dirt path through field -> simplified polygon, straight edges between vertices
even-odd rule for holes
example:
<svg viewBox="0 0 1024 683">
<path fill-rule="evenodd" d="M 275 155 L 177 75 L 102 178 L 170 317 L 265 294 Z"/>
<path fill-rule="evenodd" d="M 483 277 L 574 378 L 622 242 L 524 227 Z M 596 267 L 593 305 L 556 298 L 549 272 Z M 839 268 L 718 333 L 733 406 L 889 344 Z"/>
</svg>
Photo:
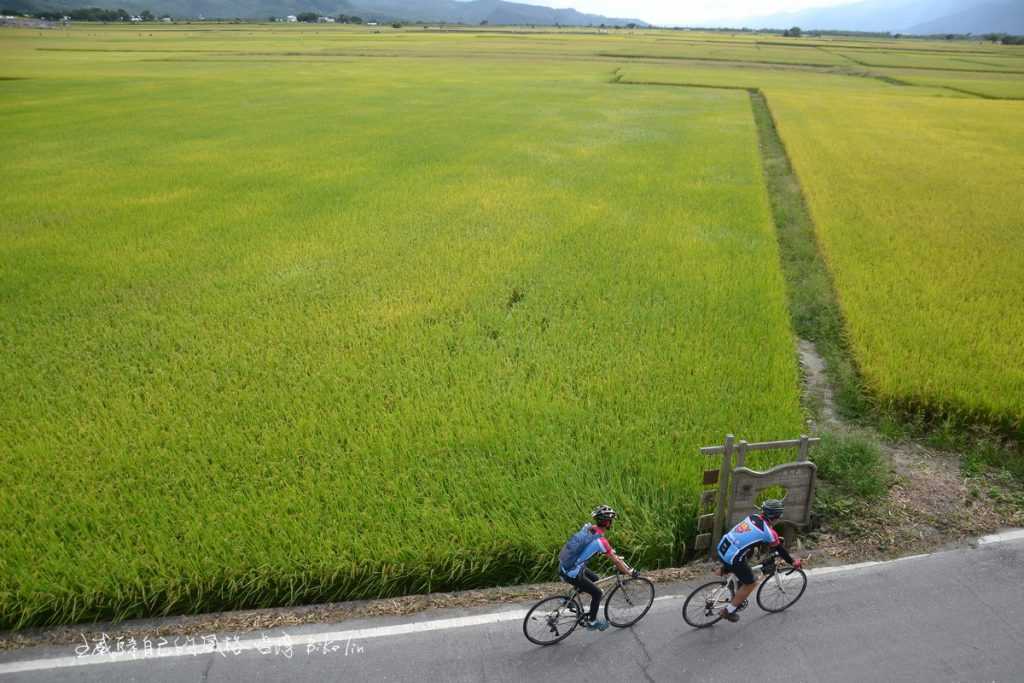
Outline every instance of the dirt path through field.
<svg viewBox="0 0 1024 683">
<path fill-rule="evenodd" d="M 1004 503 L 1021 491 L 1020 485 L 1009 477 L 992 474 L 965 476 L 961 470 L 962 454 L 930 448 L 914 441 L 890 442 L 872 428 L 843 421 L 835 406 L 824 360 L 810 341 L 800 340 L 798 346 L 807 405 L 814 407 L 818 419 L 810 423 L 815 433 L 823 431 L 857 436 L 875 442 L 887 458 L 893 482 L 886 497 L 849 519 L 840 520 L 822 519 L 820 528 L 807 536 L 807 546 L 829 563 L 887 558 L 930 551 L 1005 527 L 1024 525 L 1024 516 L 1019 505 Z"/>
</svg>

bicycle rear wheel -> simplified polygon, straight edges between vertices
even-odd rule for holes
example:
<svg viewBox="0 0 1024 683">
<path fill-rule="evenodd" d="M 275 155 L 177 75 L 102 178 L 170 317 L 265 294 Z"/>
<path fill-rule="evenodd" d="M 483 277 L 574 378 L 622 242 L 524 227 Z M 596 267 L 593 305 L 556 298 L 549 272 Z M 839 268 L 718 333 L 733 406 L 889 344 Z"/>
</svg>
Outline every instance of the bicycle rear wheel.
<svg viewBox="0 0 1024 683">
<path fill-rule="evenodd" d="M 654 603 L 655 589 L 653 583 L 644 577 L 637 577 L 624 580 L 611 591 L 605 603 L 605 617 L 611 625 L 622 628 L 631 626 L 644 617 Z"/>
<path fill-rule="evenodd" d="M 777 571 L 770 576 L 763 580 L 757 592 L 756 600 L 761 609 L 773 613 L 781 612 L 795 603 L 802 595 L 806 589 L 807 581 L 806 574 L 800 569 L 793 569 L 787 572 Z"/>
<path fill-rule="evenodd" d="M 527 639 L 538 645 L 551 645 L 564 639 L 576 628 L 583 613 L 580 602 L 562 595 L 545 598 L 534 605 L 527 614 L 523 623 L 523 632 Z"/>
<path fill-rule="evenodd" d="M 726 580 L 718 580 L 710 582 L 698 587 L 687 597 L 682 609 L 682 614 L 686 623 L 696 628 L 704 628 L 712 625 L 720 620 L 719 611 L 731 600 L 731 596 L 725 588 Z"/>
</svg>

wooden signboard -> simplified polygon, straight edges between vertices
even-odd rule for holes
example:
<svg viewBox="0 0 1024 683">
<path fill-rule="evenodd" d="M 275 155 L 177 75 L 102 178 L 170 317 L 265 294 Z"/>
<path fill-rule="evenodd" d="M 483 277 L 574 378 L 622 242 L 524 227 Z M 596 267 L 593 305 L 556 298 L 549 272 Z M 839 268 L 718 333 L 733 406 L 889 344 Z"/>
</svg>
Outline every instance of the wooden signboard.
<svg viewBox="0 0 1024 683">
<path fill-rule="evenodd" d="M 716 487 L 702 491 L 698 511 L 697 534 L 694 547 L 698 550 L 707 550 L 709 559 L 715 560 L 715 546 L 726 531 L 752 512 L 759 492 L 774 485 L 786 488 L 785 512 L 781 520 L 800 526 L 808 524 L 814 493 L 816 466 L 808 460 L 810 448 L 821 440 L 802 435 L 799 439 L 753 443 L 741 439 L 737 445 L 733 434 L 727 434 L 722 445 L 701 447 L 700 456 L 721 456 L 721 464 L 717 470 L 704 470 L 702 485 Z M 758 472 L 744 467 L 749 453 L 780 449 L 797 449 L 797 462 L 773 468 L 767 472 Z"/>
<path fill-rule="evenodd" d="M 727 527 L 733 526 L 756 510 L 755 501 L 762 490 L 775 486 L 780 486 L 786 489 L 785 510 L 782 520 L 801 526 L 809 524 L 816 477 L 816 465 L 812 462 L 806 461 L 779 465 L 765 472 L 760 472 L 741 467 L 734 470 L 732 474 L 732 490 L 729 502 L 729 512 L 727 520 Z"/>
</svg>

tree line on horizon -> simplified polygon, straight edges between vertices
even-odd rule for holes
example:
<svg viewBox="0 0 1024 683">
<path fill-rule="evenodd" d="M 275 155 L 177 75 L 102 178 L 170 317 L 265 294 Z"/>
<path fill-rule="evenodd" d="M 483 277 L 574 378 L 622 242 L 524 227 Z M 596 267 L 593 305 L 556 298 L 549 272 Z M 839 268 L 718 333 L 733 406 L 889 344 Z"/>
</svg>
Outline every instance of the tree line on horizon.
<svg viewBox="0 0 1024 683">
<path fill-rule="evenodd" d="M 857 31 L 819 30 L 808 31 L 794 26 L 788 29 L 740 29 L 720 27 L 698 29 L 713 32 L 769 33 L 795 38 L 825 35 L 850 35 L 886 38 L 947 39 L 977 39 L 1005 45 L 1024 45 L 1024 36 L 1002 33 L 988 33 L 980 35 L 967 34 L 949 34 L 918 36 L 908 36 L 901 34 L 881 33 Z M 130 21 L 133 15 L 123 8 L 111 9 L 96 7 L 84 7 L 65 10 L 40 9 L 27 11 L 23 9 L 13 8 L 0 9 L 0 14 L 7 16 L 21 16 L 50 21 L 64 20 L 113 23 Z M 309 11 L 296 13 L 296 21 L 304 23 L 317 23 L 321 17 L 331 16 Z M 336 23 L 357 25 L 366 23 L 362 17 L 352 15 L 341 14 L 332 17 Z M 169 14 L 156 15 L 146 8 L 136 15 L 143 21 L 153 21 L 172 18 Z M 236 18 L 223 17 L 218 19 L 238 21 L 253 21 Z M 633 29 L 638 28 L 637 24 L 629 23 L 624 28 Z M 281 17 L 269 16 L 268 21 L 280 21 Z M 402 22 L 394 22 L 392 26 L 400 27 Z M 480 26 L 489 25 L 488 21 L 481 21 Z M 406 22 L 416 24 L 437 22 L 418 22 Z M 182 20 L 199 17 L 181 17 Z M 598 28 L 608 28 L 604 23 Z M 616 24 L 613 28 L 622 28 Z"/>
</svg>

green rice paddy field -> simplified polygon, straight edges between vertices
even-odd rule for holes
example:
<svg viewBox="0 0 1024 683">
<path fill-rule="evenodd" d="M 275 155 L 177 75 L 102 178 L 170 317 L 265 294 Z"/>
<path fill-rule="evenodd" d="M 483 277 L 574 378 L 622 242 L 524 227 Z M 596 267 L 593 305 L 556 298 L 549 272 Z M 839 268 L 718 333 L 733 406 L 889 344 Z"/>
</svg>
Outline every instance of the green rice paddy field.
<svg viewBox="0 0 1024 683">
<path fill-rule="evenodd" d="M 1004 364 L 1022 349 L 1020 208 L 1023 102 L 975 98 L 962 83 L 972 72 L 931 69 L 964 55 L 999 64 L 989 97 L 1013 96 L 1024 51 L 995 47 L 913 43 L 943 53 L 900 54 L 899 69 L 927 76 L 911 86 L 842 57 L 871 50 L 870 41 L 773 44 L 748 37 L 657 32 L 492 32 L 210 25 L 166 27 L 76 26 L 64 31 L 0 31 L 0 120 L 5 134 L 0 225 L 0 627 L 346 599 L 550 578 L 558 546 L 596 502 L 608 502 L 624 513 L 613 540 L 629 559 L 645 567 L 678 563 L 692 537 L 702 461 L 696 451 L 732 431 L 749 440 L 793 437 L 803 427 L 794 339 L 747 88 L 764 91 L 805 190 L 840 297 L 858 363 L 878 396 L 1018 422 L 1024 414 L 1024 376 Z M 924 152 L 953 138 L 939 164 Z"/>
</svg>

